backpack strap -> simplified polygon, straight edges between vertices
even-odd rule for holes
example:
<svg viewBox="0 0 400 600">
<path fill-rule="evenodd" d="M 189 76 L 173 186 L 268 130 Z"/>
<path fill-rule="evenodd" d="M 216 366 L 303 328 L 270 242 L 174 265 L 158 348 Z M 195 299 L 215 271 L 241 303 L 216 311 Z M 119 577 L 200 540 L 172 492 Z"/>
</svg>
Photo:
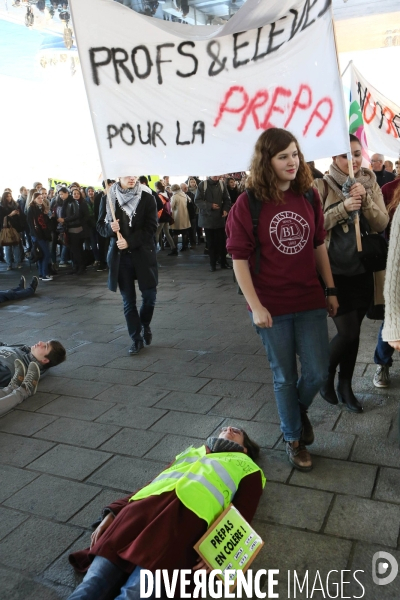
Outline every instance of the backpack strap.
<svg viewBox="0 0 400 600">
<path fill-rule="evenodd" d="M 312 206 L 314 207 L 314 190 L 311 186 L 304 194 L 304 196 L 311 205 Z"/>
<path fill-rule="evenodd" d="M 245 189 L 248 197 L 249 208 L 252 220 L 253 228 L 253 233 L 255 240 L 256 247 L 255 248 L 256 261 L 255 262 L 255 274 L 258 274 L 260 270 L 260 265 L 261 247 L 258 235 L 258 226 L 259 218 L 263 203 L 256 198 L 251 190 Z"/>
</svg>

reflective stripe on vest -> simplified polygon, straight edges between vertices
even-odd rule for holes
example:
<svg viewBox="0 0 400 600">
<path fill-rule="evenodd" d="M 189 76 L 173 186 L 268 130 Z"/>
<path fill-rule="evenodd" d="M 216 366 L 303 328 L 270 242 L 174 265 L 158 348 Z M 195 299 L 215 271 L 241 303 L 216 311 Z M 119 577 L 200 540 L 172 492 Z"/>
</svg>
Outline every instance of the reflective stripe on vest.
<svg viewBox="0 0 400 600">
<path fill-rule="evenodd" d="M 204 446 L 196 449 L 191 448 L 176 457 L 176 461 L 140 491 L 130 498 L 130 501 L 140 500 L 151 495 L 156 495 L 173 490 L 184 505 L 206 521 L 210 525 L 229 504 L 236 492 L 242 478 L 249 474 L 259 471 L 262 479 L 262 485 L 265 486 L 265 478 L 263 472 L 246 454 L 229 452 L 207 454 Z"/>
</svg>

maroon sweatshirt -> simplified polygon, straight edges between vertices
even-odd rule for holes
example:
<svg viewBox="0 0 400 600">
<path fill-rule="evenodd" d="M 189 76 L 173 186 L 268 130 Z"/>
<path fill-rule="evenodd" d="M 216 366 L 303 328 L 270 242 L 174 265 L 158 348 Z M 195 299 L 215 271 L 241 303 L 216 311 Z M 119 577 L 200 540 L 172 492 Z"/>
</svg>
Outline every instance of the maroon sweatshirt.
<svg viewBox="0 0 400 600">
<path fill-rule="evenodd" d="M 226 225 L 227 238 L 227 249 L 234 260 L 248 260 L 254 287 L 262 305 L 274 316 L 322 308 L 326 306 L 323 290 L 318 279 L 314 254 L 314 248 L 324 243 L 326 233 L 323 226 L 324 219 L 318 192 L 314 189 L 314 207 L 304 197 L 289 190 L 284 193 L 284 204 L 263 203 L 258 224 L 258 235 L 261 247 L 260 270 L 258 275 L 254 274 L 255 260 L 255 241 L 247 194 L 241 194 L 229 214 Z"/>
</svg>

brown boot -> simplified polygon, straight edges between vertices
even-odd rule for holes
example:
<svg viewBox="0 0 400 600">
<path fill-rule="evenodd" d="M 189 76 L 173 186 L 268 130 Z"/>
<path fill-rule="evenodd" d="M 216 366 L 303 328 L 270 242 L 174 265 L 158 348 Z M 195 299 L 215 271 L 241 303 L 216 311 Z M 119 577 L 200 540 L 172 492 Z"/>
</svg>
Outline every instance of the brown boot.
<svg viewBox="0 0 400 600">
<path fill-rule="evenodd" d="M 290 442 L 286 441 L 286 452 L 288 455 L 288 459 L 292 466 L 301 471 L 306 472 L 312 470 L 312 462 L 311 457 L 309 453 L 306 449 L 304 443 L 301 441 L 296 441 Z"/>
</svg>

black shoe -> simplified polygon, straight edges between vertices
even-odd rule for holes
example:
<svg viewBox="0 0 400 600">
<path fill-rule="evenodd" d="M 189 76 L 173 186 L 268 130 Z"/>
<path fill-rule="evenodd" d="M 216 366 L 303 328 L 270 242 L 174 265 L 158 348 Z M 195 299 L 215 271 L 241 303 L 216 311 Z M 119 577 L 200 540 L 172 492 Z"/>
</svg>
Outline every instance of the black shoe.
<svg viewBox="0 0 400 600">
<path fill-rule="evenodd" d="M 185 247 L 182 247 L 180 251 L 183 252 L 181 251 L 185 251 L 189 249 L 186 245 Z"/>
<path fill-rule="evenodd" d="M 338 386 L 337 390 L 337 395 L 341 403 L 345 404 L 347 409 L 352 412 L 359 413 L 363 413 L 363 408 L 351 389 L 351 388 L 346 390 L 340 391 Z"/>
<path fill-rule="evenodd" d="M 26 288 L 26 281 L 24 276 L 21 276 L 19 286 L 17 287 L 22 290 Z"/>
<path fill-rule="evenodd" d="M 217 271 L 216 270 L 216 266 L 215 265 L 211 265 L 210 267 L 210 271 L 213 272 Z"/>
<path fill-rule="evenodd" d="M 143 341 L 141 340 L 137 340 L 139 341 L 134 341 L 129 350 L 129 355 L 135 355 L 139 353 L 144 347 Z"/>
<path fill-rule="evenodd" d="M 174 248 L 171 252 L 166 255 L 169 256 L 176 256 L 178 255 L 178 251 L 177 248 Z"/>
<path fill-rule="evenodd" d="M 319 392 L 323 399 L 329 403 L 333 405 L 337 405 L 339 401 L 335 391 L 334 384 L 335 374 L 329 374 L 328 378 L 324 385 L 320 388 Z"/>
<path fill-rule="evenodd" d="M 314 440 L 314 433 L 313 428 L 307 414 L 307 410 L 301 410 L 301 414 L 302 426 L 303 426 L 301 436 L 301 440 L 304 445 L 309 445 L 313 444 Z"/>
<path fill-rule="evenodd" d="M 227 264 L 221 264 L 221 269 L 227 269 L 231 270 L 233 267 Z"/>
<path fill-rule="evenodd" d="M 98 272 L 105 271 L 107 268 L 107 264 L 105 263 L 100 262 L 97 267 L 96 270 Z"/>
<path fill-rule="evenodd" d="M 35 292 L 38 286 L 38 282 L 39 282 L 37 277 L 35 276 L 34 276 L 31 281 L 30 286 L 33 290 Z"/>
<path fill-rule="evenodd" d="M 145 345 L 148 346 L 151 344 L 152 340 L 152 334 L 151 330 L 149 326 L 147 326 L 143 328 L 143 337 Z"/>
</svg>

